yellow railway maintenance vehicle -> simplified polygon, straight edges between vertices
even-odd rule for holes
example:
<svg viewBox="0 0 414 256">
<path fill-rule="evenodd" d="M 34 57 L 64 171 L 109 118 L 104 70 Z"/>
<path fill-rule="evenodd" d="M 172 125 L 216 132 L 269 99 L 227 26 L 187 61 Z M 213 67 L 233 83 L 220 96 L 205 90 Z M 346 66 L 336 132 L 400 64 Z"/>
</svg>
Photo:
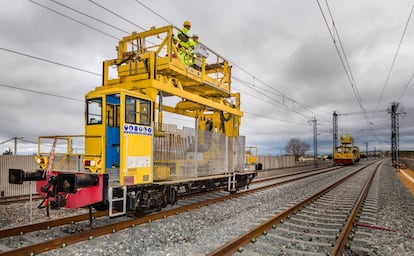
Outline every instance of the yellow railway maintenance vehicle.
<svg viewBox="0 0 414 256">
<path fill-rule="evenodd" d="M 336 147 L 335 149 L 334 156 L 334 163 L 338 165 L 352 165 L 356 162 L 359 162 L 360 158 L 360 151 L 359 147 L 353 145 L 353 139 L 351 135 L 349 134 L 344 134 L 340 137 L 340 141 L 341 145 Z"/>
<path fill-rule="evenodd" d="M 180 50 L 174 42 L 174 34 L 178 33 L 177 27 L 165 26 L 138 33 L 135 32 L 119 41 L 116 59 L 103 61 L 103 84 L 86 94 L 85 128 L 83 166 L 82 171 L 65 171 L 46 168 L 46 163 L 52 159 L 38 156 L 39 169 L 34 174 L 17 169 L 9 169 L 9 182 L 18 184 L 28 180 L 37 180 L 37 191 L 47 199 L 54 210 L 63 207 L 74 208 L 87 206 L 97 209 L 109 209 L 110 217 L 133 211 L 138 215 L 158 210 L 167 205 L 175 203 L 179 195 L 222 187 L 232 192 L 247 186 L 256 175 L 256 171 L 248 171 L 244 168 L 245 138 L 239 135 L 239 126 L 243 114 L 240 110 L 240 94 L 231 92 L 231 67 L 227 60 L 200 43 L 189 55 L 198 66 L 188 66 L 177 58 Z M 193 128 L 184 127 L 180 130 L 176 125 L 163 123 L 164 112 L 168 112 L 192 118 L 195 124 Z"/>
<path fill-rule="evenodd" d="M 255 146 L 247 146 L 245 152 L 245 170 L 262 170 L 262 163 L 259 163 L 258 148 Z"/>
</svg>

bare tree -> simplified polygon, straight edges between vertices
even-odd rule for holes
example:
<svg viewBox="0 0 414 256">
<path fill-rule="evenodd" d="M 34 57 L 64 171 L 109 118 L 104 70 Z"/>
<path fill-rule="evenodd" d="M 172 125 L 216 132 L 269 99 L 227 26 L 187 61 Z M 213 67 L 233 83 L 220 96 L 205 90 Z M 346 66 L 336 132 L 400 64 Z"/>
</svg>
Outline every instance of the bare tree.
<svg viewBox="0 0 414 256">
<path fill-rule="evenodd" d="M 304 155 L 306 151 L 307 151 L 310 149 L 310 145 L 307 143 L 296 138 L 291 138 L 285 146 L 285 151 L 286 153 L 294 155 L 296 162 L 299 158 L 299 156 Z"/>
<path fill-rule="evenodd" d="M 8 149 L 3 152 L 3 155 L 13 155 L 13 150 L 12 152 L 11 148 Z"/>
</svg>

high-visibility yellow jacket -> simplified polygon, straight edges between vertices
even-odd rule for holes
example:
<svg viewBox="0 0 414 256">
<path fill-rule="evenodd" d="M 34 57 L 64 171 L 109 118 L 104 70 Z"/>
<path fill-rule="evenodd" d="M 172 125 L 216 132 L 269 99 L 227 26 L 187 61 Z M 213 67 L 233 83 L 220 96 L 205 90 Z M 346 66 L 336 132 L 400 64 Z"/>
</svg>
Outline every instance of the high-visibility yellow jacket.
<svg viewBox="0 0 414 256">
<path fill-rule="evenodd" d="M 179 45 L 184 48 L 187 49 L 190 47 L 190 38 L 188 34 L 190 30 L 185 27 L 179 31 L 179 32 L 177 36 L 179 40 Z M 187 40 L 184 40 L 185 39 Z"/>
<path fill-rule="evenodd" d="M 194 50 L 194 48 L 199 42 L 192 39 L 191 40 L 190 38 L 189 43 L 190 48 L 193 48 Z"/>
</svg>

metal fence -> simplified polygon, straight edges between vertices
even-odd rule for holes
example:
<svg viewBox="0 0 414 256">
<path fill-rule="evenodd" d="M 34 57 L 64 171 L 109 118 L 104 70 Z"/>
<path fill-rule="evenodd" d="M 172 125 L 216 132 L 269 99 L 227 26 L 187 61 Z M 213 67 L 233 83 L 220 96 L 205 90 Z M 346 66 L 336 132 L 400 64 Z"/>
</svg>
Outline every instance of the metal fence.
<svg viewBox="0 0 414 256">
<path fill-rule="evenodd" d="M 240 172 L 244 170 L 244 155 L 245 139 L 243 135 L 236 138 L 230 138 L 218 133 L 207 131 L 200 131 L 193 128 L 183 127 L 183 129 L 179 129 L 174 125 L 163 124 L 162 131 L 158 130 L 158 125 L 155 125 L 154 152 L 154 162 L 156 167 L 164 166 L 168 166 L 170 170 L 170 176 L 180 179 L 185 178 L 206 176 L 226 173 L 236 171 Z"/>
<path fill-rule="evenodd" d="M 9 184 L 8 182 L 9 168 L 28 170 L 34 170 L 36 167 L 34 156 L 23 155 L 25 156 L 17 155 L 0 155 L 0 197 L 7 197 L 25 195 L 29 195 L 31 190 L 35 194 L 35 183 L 22 185 L 16 184 Z"/>
<path fill-rule="evenodd" d="M 33 171 L 37 168 L 34 156 L 28 155 L 0 155 L 0 197 L 9 197 L 14 196 L 29 195 L 31 190 L 35 194 L 35 183 L 26 182 L 22 184 L 9 184 L 9 169 L 21 169 L 25 171 Z M 55 164 L 60 166 L 59 170 L 83 170 L 82 158 L 78 155 L 69 155 L 55 154 Z"/>
</svg>

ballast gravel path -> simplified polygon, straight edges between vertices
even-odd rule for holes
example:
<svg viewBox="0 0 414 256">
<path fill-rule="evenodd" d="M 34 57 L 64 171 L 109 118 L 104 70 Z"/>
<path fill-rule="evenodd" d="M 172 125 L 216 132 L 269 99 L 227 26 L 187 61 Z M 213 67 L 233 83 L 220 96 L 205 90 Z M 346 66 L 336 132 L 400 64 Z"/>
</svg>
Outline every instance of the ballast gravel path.
<svg viewBox="0 0 414 256">
<path fill-rule="evenodd" d="M 109 235 L 62 249 L 49 252 L 42 255 L 91 255 L 115 255 L 121 253 L 125 255 L 147 255 L 151 256 L 170 255 L 203 255 L 215 249 L 227 241 L 250 229 L 254 225 L 259 224 L 271 214 L 282 211 L 287 206 L 302 199 L 307 195 L 316 191 L 325 184 L 345 175 L 350 170 L 345 168 L 328 173 L 291 184 L 278 187 L 251 195 L 241 197 L 235 200 L 230 200 L 196 210 L 174 216 Z"/>
<path fill-rule="evenodd" d="M 370 224 L 370 227 L 357 227 L 353 240 L 350 244 L 351 246 L 346 255 L 382 255 L 403 256 L 414 255 L 414 198 L 397 176 L 389 161 L 386 161 L 379 170 L 378 176 L 374 179 L 374 183 L 369 195 L 370 202 L 366 204 L 361 214 L 361 218 L 358 222 Z M 372 210 L 376 207 L 375 212 Z M 389 229 L 394 231 L 387 231 Z"/>
<path fill-rule="evenodd" d="M 188 255 L 204 255 L 253 226 L 263 221 L 271 213 L 279 212 L 289 205 L 301 199 L 304 195 L 317 190 L 324 184 L 334 180 L 347 170 L 341 169 L 321 176 L 292 184 L 285 185 L 253 195 L 240 198 L 163 219 L 94 239 L 42 254 L 43 255 L 155 255 L 159 256 Z M 374 181 L 371 200 L 365 204 L 367 216 L 361 217 L 360 221 L 383 227 L 392 228 L 401 232 L 389 232 L 359 227 L 354 234 L 354 241 L 365 241 L 365 250 L 352 245 L 345 255 L 414 255 L 414 241 L 407 236 L 414 236 L 414 199 L 396 176 L 388 160 L 379 170 L 378 176 Z M 0 228 L 5 228 L 19 224 L 28 223 L 28 204 L 0 207 Z M 80 214 L 79 210 L 66 212 L 64 211 L 52 212 L 53 219 L 68 214 Z M 34 219 L 45 220 L 44 212 L 34 210 Z M 329 180 L 324 181 L 320 177 L 324 177 Z"/>
</svg>

